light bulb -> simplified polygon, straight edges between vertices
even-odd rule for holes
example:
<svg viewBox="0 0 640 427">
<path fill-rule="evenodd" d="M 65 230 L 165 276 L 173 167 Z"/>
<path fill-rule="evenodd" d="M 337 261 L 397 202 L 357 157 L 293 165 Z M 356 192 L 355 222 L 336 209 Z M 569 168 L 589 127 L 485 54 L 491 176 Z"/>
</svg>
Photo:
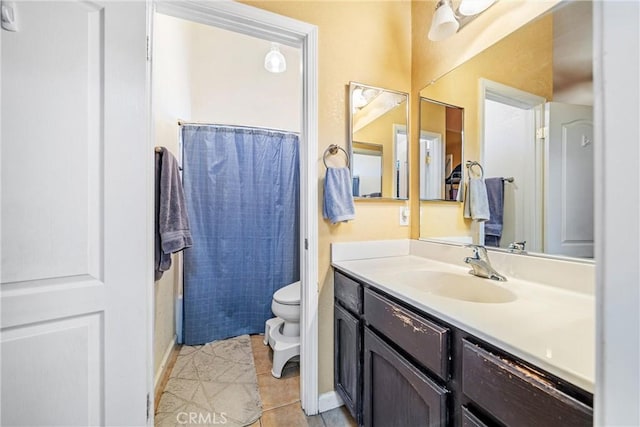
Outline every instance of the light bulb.
<svg viewBox="0 0 640 427">
<path fill-rule="evenodd" d="M 282 53 L 280 52 L 278 43 L 271 43 L 271 47 L 270 51 L 266 54 L 264 62 L 264 66 L 267 71 L 274 73 L 283 73 L 286 69 L 286 60 Z"/>
</svg>

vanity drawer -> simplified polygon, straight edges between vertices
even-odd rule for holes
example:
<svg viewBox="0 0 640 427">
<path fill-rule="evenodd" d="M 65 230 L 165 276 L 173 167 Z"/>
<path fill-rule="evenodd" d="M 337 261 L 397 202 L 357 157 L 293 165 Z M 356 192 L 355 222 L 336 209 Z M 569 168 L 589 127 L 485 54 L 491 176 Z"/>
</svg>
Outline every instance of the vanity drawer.
<svg viewBox="0 0 640 427">
<path fill-rule="evenodd" d="M 374 292 L 369 289 L 364 289 L 364 316 L 367 323 L 376 330 L 380 332 L 443 380 L 447 380 L 448 374 L 448 358 L 447 349 L 449 330 L 436 324 Z"/>
<path fill-rule="evenodd" d="M 484 423 L 477 417 L 467 408 L 463 406 L 462 409 L 462 427 L 486 427 L 488 426 Z"/>
<path fill-rule="evenodd" d="M 336 270 L 334 274 L 334 296 L 340 303 L 343 306 L 354 313 L 359 315 L 362 314 L 362 285 Z"/>
<path fill-rule="evenodd" d="M 583 426 L 591 426 L 593 421 L 591 408 L 559 390 L 539 373 L 515 361 L 499 357 L 476 345 L 463 339 L 462 388 L 465 395 L 506 426 L 524 427 L 529 426 L 556 426 L 560 427 Z"/>
</svg>

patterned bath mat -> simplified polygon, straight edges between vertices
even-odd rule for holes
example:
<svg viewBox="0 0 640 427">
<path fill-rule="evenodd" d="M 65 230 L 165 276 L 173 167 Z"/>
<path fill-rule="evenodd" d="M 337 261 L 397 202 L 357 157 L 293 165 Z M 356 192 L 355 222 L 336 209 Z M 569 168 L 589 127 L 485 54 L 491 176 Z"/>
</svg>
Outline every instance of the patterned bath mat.
<svg viewBox="0 0 640 427">
<path fill-rule="evenodd" d="M 156 411 L 155 420 L 156 427 L 202 425 L 249 426 L 261 417 L 262 409 L 249 335 L 237 337 L 200 346 L 183 346 L 180 352 Z"/>
</svg>

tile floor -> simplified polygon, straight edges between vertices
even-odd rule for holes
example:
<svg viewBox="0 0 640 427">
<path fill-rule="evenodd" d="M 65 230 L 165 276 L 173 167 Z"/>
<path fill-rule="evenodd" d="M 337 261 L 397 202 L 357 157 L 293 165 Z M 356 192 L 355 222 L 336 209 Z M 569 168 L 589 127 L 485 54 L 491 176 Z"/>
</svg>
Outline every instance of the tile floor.
<svg viewBox="0 0 640 427">
<path fill-rule="evenodd" d="M 269 346 L 263 345 L 263 335 L 251 335 L 251 343 L 261 399 L 263 407 L 262 417 L 249 427 L 357 427 L 356 423 L 346 409 L 342 407 L 317 415 L 309 417 L 305 415 L 301 407 L 299 393 L 299 364 L 291 362 L 285 366 L 281 379 L 276 379 L 271 375 L 272 357 L 272 351 Z M 157 389 L 155 407 L 158 408 L 159 398 L 167 382 L 172 368 L 176 361 L 177 350 L 170 361 L 165 377 Z"/>
<path fill-rule="evenodd" d="M 338 408 L 315 416 L 307 417 L 302 410 L 300 403 L 299 388 L 299 367 L 297 363 L 289 363 L 285 366 L 281 379 L 276 379 L 271 375 L 272 353 L 270 347 L 263 345 L 263 335 L 252 335 L 251 340 L 260 394 L 262 400 L 263 412 L 261 419 L 250 427 L 354 427 L 358 426 L 344 407 Z"/>
</svg>

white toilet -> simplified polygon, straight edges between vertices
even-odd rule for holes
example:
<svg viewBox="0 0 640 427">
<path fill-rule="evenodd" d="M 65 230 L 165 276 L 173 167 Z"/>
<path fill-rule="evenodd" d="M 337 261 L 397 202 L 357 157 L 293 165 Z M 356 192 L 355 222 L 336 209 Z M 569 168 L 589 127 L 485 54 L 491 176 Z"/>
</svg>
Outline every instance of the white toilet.
<svg viewBox="0 0 640 427">
<path fill-rule="evenodd" d="M 280 289 L 274 293 L 272 301 L 272 312 L 277 316 L 266 321 L 265 326 L 265 332 L 264 345 L 270 345 L 273 350 L 273 358 L 272 375 L 277 378 L 280 378 L 283 367 L 290 359 L 300 354 L 300 281 L 288 285 Z"/>
</svg>

